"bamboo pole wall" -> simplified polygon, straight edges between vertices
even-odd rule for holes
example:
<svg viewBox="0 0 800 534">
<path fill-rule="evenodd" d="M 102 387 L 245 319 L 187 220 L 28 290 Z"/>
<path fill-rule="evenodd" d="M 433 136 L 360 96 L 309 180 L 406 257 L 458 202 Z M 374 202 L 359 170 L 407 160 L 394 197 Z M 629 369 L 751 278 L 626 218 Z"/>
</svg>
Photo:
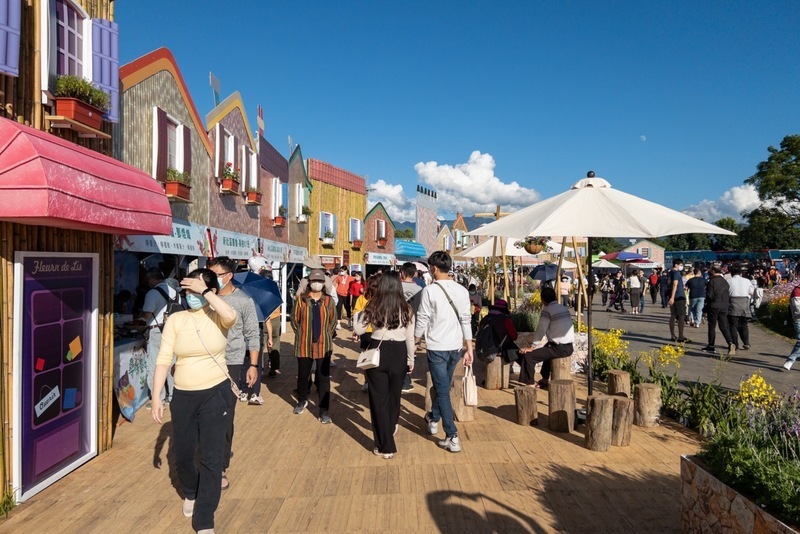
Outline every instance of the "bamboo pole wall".
<svg viewBox="0 0 800 534">
<path fill-rule="evenodd" d="M 22 370 L 13 369 L 12 336 L 14 325 L 14 253 L 20 251 L 83 253 L 99 253 L 98 338 L 98 373 L 97 377 L 98 397 L 98 451 L 102 452 L 110 448 L 112 435 L 113 363 L 113 235 L 51 227 L 32 226 L 0 221 L 0 366 L 3 376 L 0 386 L 0 416 L 3 422 L 1 448 L 3 458 L 0 467 L 0 476 L 5 488 L 10 488 L 12 471 L 11 454 L 15 431 L 11 422 L 15 405 L 12 396 L 13 374 Z"/>
</svg>

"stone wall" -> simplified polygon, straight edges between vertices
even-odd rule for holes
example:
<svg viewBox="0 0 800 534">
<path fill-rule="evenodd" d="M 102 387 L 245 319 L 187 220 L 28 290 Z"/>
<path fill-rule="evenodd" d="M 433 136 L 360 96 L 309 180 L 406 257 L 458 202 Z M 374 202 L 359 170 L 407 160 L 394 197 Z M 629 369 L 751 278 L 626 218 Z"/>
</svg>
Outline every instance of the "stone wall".
<svg viewBox="0 0 800 534">
<path fill-rule="evenodd" d="M 683 532 L 797 533 L 797 531 L 781 522 L 763 510 L 757 505 L 717 479 L 697 463 L 698 459 L 693 456 L 681 455 L 681 523 Z"/>
</svg>

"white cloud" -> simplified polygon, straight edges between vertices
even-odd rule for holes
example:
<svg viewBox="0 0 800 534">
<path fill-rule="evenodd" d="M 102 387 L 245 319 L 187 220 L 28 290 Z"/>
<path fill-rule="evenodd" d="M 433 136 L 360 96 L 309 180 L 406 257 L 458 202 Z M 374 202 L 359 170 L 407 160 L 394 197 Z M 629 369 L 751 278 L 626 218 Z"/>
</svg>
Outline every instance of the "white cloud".
<svg viewBox="0 0 800 534">
<path fill-rule="evenodd" d="M 394 222 L 414 221 L 416 217 L 416 198 L 410 199 L 406 196 L 402 186 L 397 184 L 389 184 L 385 180 L 381 179 L 368 185 L 368 209 L 371 209 L 377 202 L 381 202 L 389 215 Z"/>
<path fill-rule="evenodd" d="M 685 213 L 712 223 L 724 217 L 731 217 L 739 222 L 743 222 L 742 212 L 750 211 L 758 207 L 761 203 L 754 186 L 748 184 L 734 187 L 723 193 L 719 199 L 715 200 L 702 200 L 697 204 L 692 205 L 682 210 Z"/>
<path fill-rule="evenodd" d="M 511 211 L 528 206 L 540 200 L 540 195 L 537 191 L 520 186 L 516 181 L 504 183 L 494 174 L 495 160 L 490 154 L 483 154 L 479 151 L 473 151 L 467 162 L 455 165 L 439 164 L 434 161 L 416 163 L 414 168 L 422 181 L 437 191 L 439 210 L 444 211 L 460 212 L 469 215 L 483 211 L 494 211 L 498 204 Z"/>
</svg>

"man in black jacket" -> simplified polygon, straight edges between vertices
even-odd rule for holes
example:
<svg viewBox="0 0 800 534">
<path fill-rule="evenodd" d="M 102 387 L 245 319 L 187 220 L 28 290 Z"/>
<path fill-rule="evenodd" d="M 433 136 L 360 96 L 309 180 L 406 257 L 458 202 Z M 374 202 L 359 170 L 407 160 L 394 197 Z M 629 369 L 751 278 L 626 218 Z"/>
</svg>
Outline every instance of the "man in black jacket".
<svg viewBox="0 0 800 534">
<path fill-rule="evenodd" d="M 728 355 L 735 355 L 735 346 L 732 341 L 729 331 L 729 326 L 727 316 L 729 305 L 729 284 L 722 275 L 721 267 L 715 266 L 710 269 L 711 277 L 706 287 L 706 296 L 704 310 L 707 314 L 708 328 L 708 345 L 701 350 L 709 352 L 716 352 L 715 347 L 716 325 L 719 324 L 719 328 L 728 346 Z"/>
</svg>

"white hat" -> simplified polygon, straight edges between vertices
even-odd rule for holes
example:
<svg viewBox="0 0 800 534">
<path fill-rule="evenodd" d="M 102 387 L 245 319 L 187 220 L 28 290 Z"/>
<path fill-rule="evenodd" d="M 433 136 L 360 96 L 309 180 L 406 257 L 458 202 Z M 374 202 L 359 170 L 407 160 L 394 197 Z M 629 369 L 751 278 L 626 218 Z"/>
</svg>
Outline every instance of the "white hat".
<svg viewBox="0 0 800 534">
<path fill-rule="evenodd" d="M 257 274 L 264 270 L 271 271 L 272 269 L 271 263 L 265 258 L 262 256 L 253 256 L 248 261 L 248 266 L 251 271 Z"/>
</svg>

